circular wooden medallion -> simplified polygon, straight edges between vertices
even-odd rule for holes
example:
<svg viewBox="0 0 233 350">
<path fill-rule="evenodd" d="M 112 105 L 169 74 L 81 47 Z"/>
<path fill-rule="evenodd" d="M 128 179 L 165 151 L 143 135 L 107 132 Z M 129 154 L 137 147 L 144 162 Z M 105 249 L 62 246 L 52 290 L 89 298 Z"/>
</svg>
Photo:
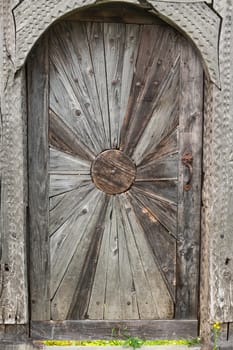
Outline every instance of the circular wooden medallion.
<svg viewBox="0 0 233 350">
<path fill-rule="evenodd" d="M 106 150 L 98 155 L 92 164 L 91 173 L 93 181 L 98 188 L 108 194 L 118 194 L 127 191 L 131 186 L 134 181 L 136 174 L 136 168 L 134 164 L 130 158 L 121 151 L 117 150 Z"/>
</svg>

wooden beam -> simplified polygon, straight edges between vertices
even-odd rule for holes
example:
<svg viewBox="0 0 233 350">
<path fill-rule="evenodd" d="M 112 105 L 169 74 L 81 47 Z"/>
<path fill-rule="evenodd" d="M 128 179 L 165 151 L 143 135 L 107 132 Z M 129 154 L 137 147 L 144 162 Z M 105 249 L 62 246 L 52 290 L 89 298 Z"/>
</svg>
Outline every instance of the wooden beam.
<svg viewBox="0 0 233 350">
<path fill-rule="evenodd" d="M 121 338 L 127 330 L 127 334 L 133 336 L 137 336 L 141 338 L 152 339 L 173 339 L 184 338 L 188 339 L 198 336 L 198 324 L 197 320 L 167 320 L 163 321 L 159 320 L 137 321 L 122 321 L 118 322 L 112 321 L 95 321 L 85 320 L 83 321 L 66 321 L 60 322 L 48 321 L 44 322 L 36 321 L 31 321 L 31 336 L 33 340 L 48 339 L 71 339 L 75 340 L 84 339 L 112 339 L 112 335 L 113 329 L 116 334 L 117 338 Z"/>
</svg>

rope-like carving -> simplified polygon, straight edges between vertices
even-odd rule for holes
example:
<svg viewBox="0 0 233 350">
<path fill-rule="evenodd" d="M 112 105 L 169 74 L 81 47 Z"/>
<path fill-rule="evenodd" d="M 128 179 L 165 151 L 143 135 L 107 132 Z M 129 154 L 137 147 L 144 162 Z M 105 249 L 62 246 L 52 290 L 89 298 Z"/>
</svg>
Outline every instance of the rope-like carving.
<svg viewBox="0 0 233 350">
<path fill-rule="evenodd" d="M 181 1 L 172 2 L 164 1 L 148 0 L 148 2 L 162 18 L 176 26 L 187 36 L 192 40 L 200 52 L 203 59 L 204 65 L 209 73 L 211 80 L 217 85 L 219 85 L 218 56 L 218 40 L 220 24 L 220 18 L 209 7 L 206 3 L 198 1 Z M 16 67 L 19 68 L 23 65 L 30 50 L 38 39 L 54 21 L 71 11 L 89 5 L 94 4 L 96 0 L 64 0 L 60 1 L 52 0 L 42 0 L 36 1 L 24 0 L 13 11 L 15 17 L 16 29 Z M 138 0 L 131 0 L 132 3 L 139 5 Z"/>
</svg>

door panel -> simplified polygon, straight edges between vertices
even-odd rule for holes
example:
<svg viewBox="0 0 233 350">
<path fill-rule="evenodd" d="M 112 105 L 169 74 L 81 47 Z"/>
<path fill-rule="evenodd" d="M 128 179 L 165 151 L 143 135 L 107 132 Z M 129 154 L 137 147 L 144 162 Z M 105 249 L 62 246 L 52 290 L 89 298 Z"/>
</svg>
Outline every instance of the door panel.
<svg viewBox="0 0 233 350">
<path fill-rule="evenodd" d="M 154 25 L 65 21 L 55 25 L 45 40 L 49 40 L 48 52 L 42 44 L 34 52 L 43 51 L 49 62 L 47 73 L 49 85 L 43 85 L 47 94 L 48 142 L 47 154 L 41 154 L 46 164 L 45 173 L 49 175 L 49 183 L 41 190 L 45 192 L 43 199 L 49 209 L 49 223 L 42 233 L 36 214 L 35 203 L 30 212 L 31 258 L 31 289 L 35 296 L 32 302 L 32 320 L 139 320 L 161 320 L 177 318 L 197 318 L 197 297 L 198 293 L 200 198 L 202 111 L 202 67 L 193 49 L 176 31 L 165 25 Z M 34 260 L 39 245 L 46 245 L 47 257 L 45 284 L 49 291 L 48 307 L 51 314 L 38 312 L 40 303 L 36 280 L 44 278 L 41 271 L 39 278 Z M 34 137 L 29 139 L 29 146 L 46 131 L 41 127 L 36 135 L 33 120 L 39 116 L 34 113 L 34 107 L 38 102 L 34 97 L 32 78 L 44 67 L 43 61 L 36 69 L 32 55 L 28 62 L 29 114 L 29 128 Z M 38 152 L 29 149 L 30 203 L 35 199 L 34 182 L 38 182 L 36 172 L 40 165 Z M 182 162 L 182 155 L 189 152 L 194 158 L 188 166 Z M 193 172 L 189 191 L 184 190 L 192 166 Z M 43 243 L 32 238 L 42 234 L 45 238 Z"/>
</svg>

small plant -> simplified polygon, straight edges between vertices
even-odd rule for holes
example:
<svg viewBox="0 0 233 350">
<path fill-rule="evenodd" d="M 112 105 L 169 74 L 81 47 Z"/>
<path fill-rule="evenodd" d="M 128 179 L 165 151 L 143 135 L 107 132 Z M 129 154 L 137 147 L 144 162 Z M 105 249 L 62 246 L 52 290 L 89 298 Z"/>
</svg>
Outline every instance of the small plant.
<svg viewBox="0 0 233 350">
<path fill-rule="evenodd" d="M 141 348 L 141 347 L 145 342 L 144 340 L 137 337 L 133 337 L 129 336 L 128 338 L 124 340 L 123 346 L 127 347 L 131 347 L 135 350 L 136 349 Z"/>
<path fill-rule="evenodd" d="M 138 337 L 131 336 L 128 332 L 127 328 L 125 328 L 122 330 L 118 329 L 118 333 L 114 327 L 112 330 L 112 337 L 114 337 L 119 336 L 123 338 L 122 346 L 125 347 L 132 347 L 134 350 L 142 347 L 142 346 L 145 342 L 145 340 L 141 339 Z"/>
<path fill-rule="evenodd" d="M 213 350 L 217 350 L 218 348 L 218 344 L 217 346 L 219 334 L 221 329 L 221 325 L 220 322 L 215 322 L 213 325 L 213 335 L 214 337 Z"/>
</svg>

